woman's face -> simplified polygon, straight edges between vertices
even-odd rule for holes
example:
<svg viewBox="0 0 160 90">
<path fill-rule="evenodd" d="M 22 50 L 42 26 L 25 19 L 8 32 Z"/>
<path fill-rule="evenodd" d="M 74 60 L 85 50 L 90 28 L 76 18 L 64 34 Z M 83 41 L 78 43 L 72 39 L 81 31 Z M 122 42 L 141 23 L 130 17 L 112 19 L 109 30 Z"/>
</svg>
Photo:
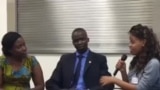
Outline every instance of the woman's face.
<svg viewBox="0 0 160 90">
<path fill-rule="evenodd" d="M 129 36 L 130 42 L 129 46 L 130 50 L 130 53 L 134 55 L 137 55 L 142 52 L 143 49 L 145 44 L 146 40 L 142 40 L 136 37 L 131 34 L 130 33 L 130 38 Z"/>
<path fill-rule="evenodd" d="M 27 53 L 27 48 L 24 40 L 21 36 L 20 38 L 18 38 L 14 44 L 12 49 L 11 52 L 13 56 L 18 57 L 23 57 L 21 58 L 26 57 Z"/>
</svg>

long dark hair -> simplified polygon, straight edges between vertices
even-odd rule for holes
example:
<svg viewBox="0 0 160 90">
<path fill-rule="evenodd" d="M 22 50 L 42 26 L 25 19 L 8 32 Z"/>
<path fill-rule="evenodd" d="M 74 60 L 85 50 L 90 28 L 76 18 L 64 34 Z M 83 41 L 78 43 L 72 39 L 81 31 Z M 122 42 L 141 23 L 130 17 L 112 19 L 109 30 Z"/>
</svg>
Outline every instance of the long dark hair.
<svg viewBox="0 0 160 90">
<path fill-rule="evenodd" d="M 132 27 L 131 28 L 129 32 L 129 34 L 130 34 L 141 40 L 146 40 L 145 47 L 144 45 L 144 50 L 140 54 L 135 56 L 134 58 L 133 56 L 133 59 L 130 64 L 130 69 L 133 69 L 136 65 L 136 69 L 138 73 L 139 72 L 143 69 L 144 69 L 145 65 L 153 58 L 157 58 L 160 62 L 160 46 L 156 36 L 152 29 L 147 26 L 144 26 L 140 24 L 136 25 Z"/>
</svg>

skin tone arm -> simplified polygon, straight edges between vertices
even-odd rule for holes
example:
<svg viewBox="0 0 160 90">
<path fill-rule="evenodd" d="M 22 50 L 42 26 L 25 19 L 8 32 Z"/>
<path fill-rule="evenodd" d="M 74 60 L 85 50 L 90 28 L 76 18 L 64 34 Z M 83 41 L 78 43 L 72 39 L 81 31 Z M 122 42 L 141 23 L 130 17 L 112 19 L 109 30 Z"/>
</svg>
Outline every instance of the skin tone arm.
<svg viewBox="0 0 160 90">
<path fill-rule="evenodd" d="M 127 82 L 121 80 L 114 77 L 104 76 L 100 79 L 100 82 L 102 85 L 103 86 L 107 84 L 113 83 L 119 86 L 124 90 L 136 90 L 136 86 Z"/>
<path fill-rule="evenodd" d="M 121 71 L 122 80 L 128 82 L 130 82 L 128 80 L 126 71 Z"/>
<path fill-rule="evenodd" d="M 123 90 L 135 90 L 134 85 L 129 84 L 128 81 L 129 83 L 127 74 L 126 69 L 126 63 L 124 61 L 120 60 L 119 60 L 116 65 L 116 68 L 121 72 L 122 80 L 116 79 L 118 78 L 110 77 L 105 77 L 105 76 L 100 79 L 100 83 L 101 81 L 102 85 L 105 85 L 107 83 L 114 83 L 121 87 Z M 109 80 L 108 79 L 111 81 L 106 82 L 105 79 Z"/>
<path fill-rule="evenodd" d="M 124 90 L 136 90 L 136 86 L 132 84 L 128 83 L 129 82 L 126 70 L 126 65 L 124 61 L 121 60 L 120 59 L 116 65 L 116 68 L 119 69 L 120 73 L 121 71 L 122 78 L 123 80 L 118 79 L 118 78 L 106 76 L 103 76 L 100 80 L 101 85 L 103 86 L 107 84 L 113 83 L 119 86 Z"/>
<path fill-rule="evenodd" d="M 30 90 L 44 90 L 44 80 L 42 70 L 39 64 L 37 65 L 33 68 L 33 77 L 32 75 L 33 82 L 35 86 L 35 87 Z"/>
<path fill-rule="evenodd" d="M 126 69 L 126 63 L 123 61 L 121 60 L 120 59 L 116 65 L 116 69 L 117 67 L 121 73 L 122 79 L 124 81 L 129 82 Z"/>
</svg>

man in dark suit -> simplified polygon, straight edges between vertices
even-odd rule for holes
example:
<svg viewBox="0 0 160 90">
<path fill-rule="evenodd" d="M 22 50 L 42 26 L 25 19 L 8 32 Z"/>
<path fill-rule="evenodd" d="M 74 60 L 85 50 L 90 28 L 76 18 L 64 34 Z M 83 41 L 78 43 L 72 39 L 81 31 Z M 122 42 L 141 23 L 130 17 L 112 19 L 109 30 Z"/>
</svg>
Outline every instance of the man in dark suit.
<svg viewBox="0 0 160 90">
<path fill-rule="evenodd" d="M 89 39 L 86 31 L 82 28 L 76 28 L 72 33 L 72 42 L 75 48 L 76 48 L 76 52 L 74 53 L 62 55 L 59 62 L 58 62 L 57 66 L 54 71 L 51 77 L 46 83 L 46 89 L 49 90 L 113 90 L 114 86 L 113 84 L 102 87 L 99 81 L 101 76 L 108 75 L 106 76 L 111 76 L 111 75 L 108 71 L 107 63 L 106 61 L 106 57 L 102 55 L 92 52 L 88 47 L 88 45 Z M 81 59 L 78 57 L 81 56 Z"/>
</svg>

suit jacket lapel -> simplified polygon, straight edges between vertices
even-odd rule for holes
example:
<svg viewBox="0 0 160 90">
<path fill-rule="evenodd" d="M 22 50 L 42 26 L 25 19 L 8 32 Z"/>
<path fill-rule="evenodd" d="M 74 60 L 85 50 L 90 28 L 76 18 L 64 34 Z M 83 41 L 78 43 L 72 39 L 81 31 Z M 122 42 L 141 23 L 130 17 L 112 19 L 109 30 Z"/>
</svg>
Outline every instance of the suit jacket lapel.
<svg viewBox="0 0 160 90">
<path fill-rule="evenodd" d="M 67 70 L 68 74 L 72 74 L 68 76 L 71 76 L 71 79 L 74 75 L 74 71 L 76 59 L 76 57 L 75 53 L 73 54 L 72 55 L 69 60 L 71 61 L 67 62 L 71 64 L 69 65 Z"/>
</svg>

